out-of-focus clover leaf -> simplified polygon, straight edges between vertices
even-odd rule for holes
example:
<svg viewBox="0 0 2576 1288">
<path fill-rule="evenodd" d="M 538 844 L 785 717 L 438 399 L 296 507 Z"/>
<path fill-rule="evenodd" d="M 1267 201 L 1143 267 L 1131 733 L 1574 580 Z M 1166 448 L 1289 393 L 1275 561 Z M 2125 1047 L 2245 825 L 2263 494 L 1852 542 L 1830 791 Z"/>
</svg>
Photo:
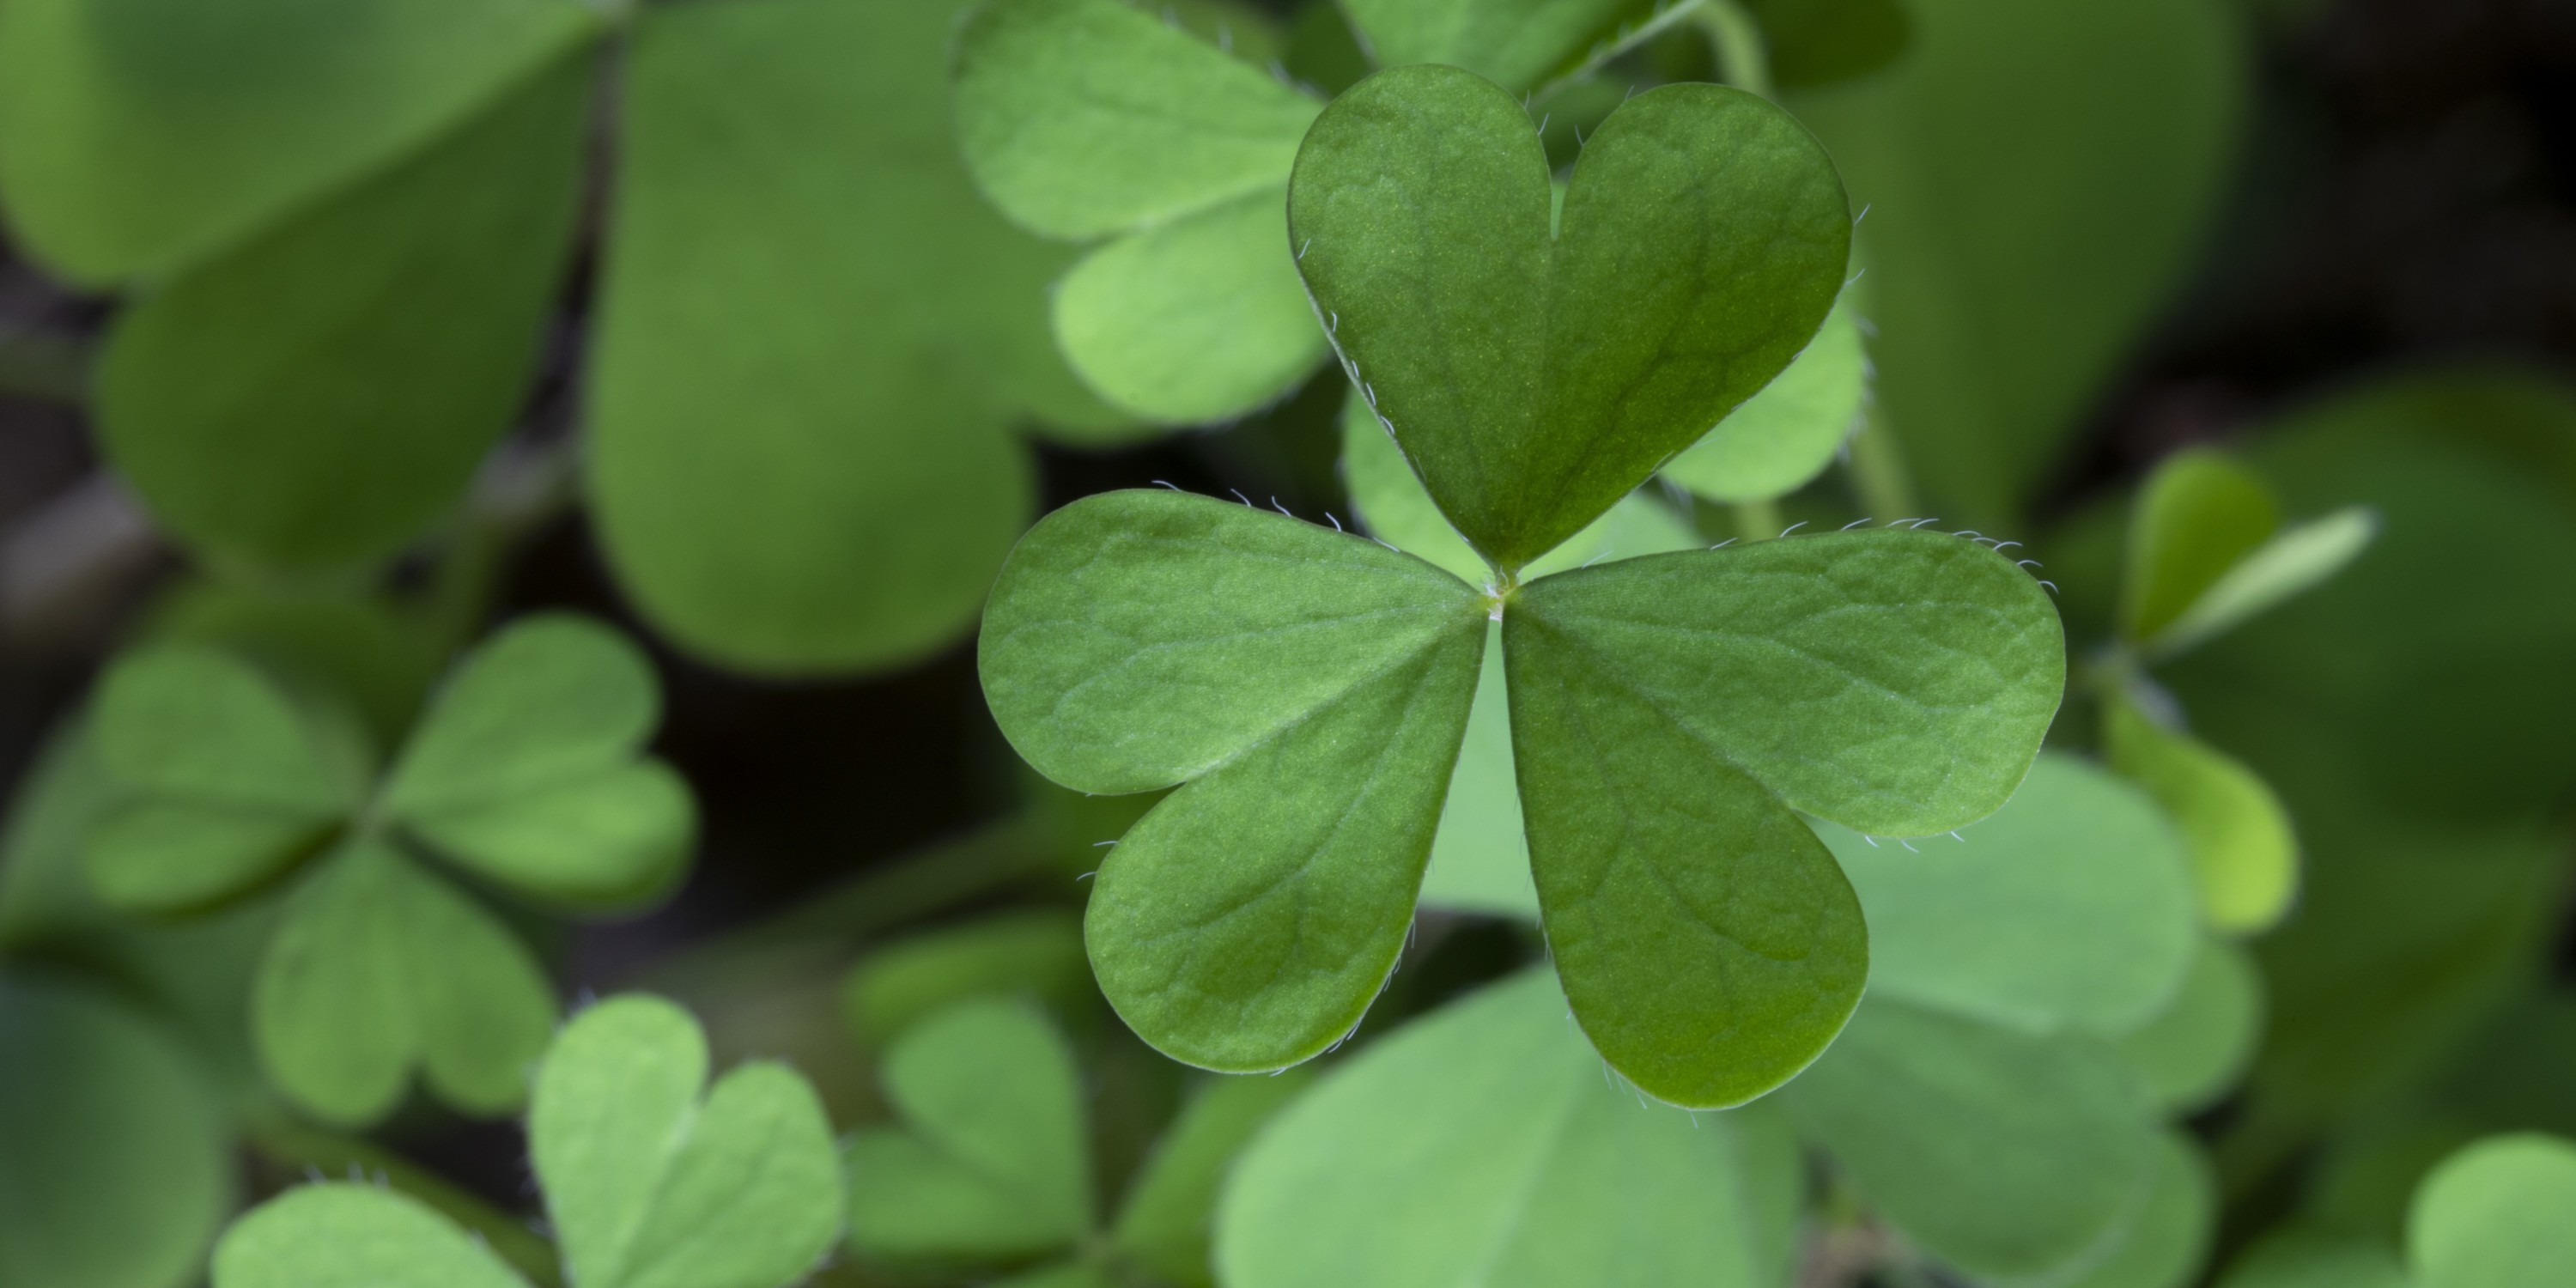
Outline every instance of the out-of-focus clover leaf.
<svg viewBox="0 0 2576 1288">
<path fill-rule="evenodd" d="M 1792 492 L 1817 476 L 1830 464 L 1862 414 L 1868 384 L 1867 363 L 1861 332 L 1847 299 L 1836 306 L 1803 351 L 1766 386 L 1726 415 L 1707 435 L 1662 466 L 1662 475 L 1713 501 L 1735 503 L 1766 500 Z"/>
<path fill-rule="evenodd" d="M 2164 726 L 2125 698 L 2114 698 L 2104 712 L 2104 744 L 2111 768 L 2142 786 L 2165 809 L 2188 842 L 2201 916 L 2212 929 L 2231 935 L 2257 934 L 2277 923 L 2290 910 L 2299 879 L 2299 849 L 2288 813 L 2272 789 L 2240 762 L 2181 731 Z"/>
<path fill-rule="evenodd" d="M 336 837 L 284 904 L 284 920 L 262 959 L 252 1005 L 255 1044 L 271 1076 L 298 1104 L 335 1121 L 368 1122 L 393 1109 L 415 1064 L 440 1096 L 470 1112 L 497 1113 L 516 1105 L 556 1015 L 551 989 L 530 953 L 488 910 L 421 863 L 408 841 L 522 897 L 577 912 L 630 907 L 658 896 L 677 876 L 694 840 L 694 803 L 674 773 L 639 752 L 660 713 L 649 667 L 633 647 L 608 629 L 568 617 L 537 617 L 512 626 L 469 657 L 435 696 L 391 772 L 375 786 L 350 733 L 231 655 L 198 647 L 154 647 L 121 661 L 105 681 L 94 718 L 99 757 L 122 802 L 90 831 L 86 864 L 92 885 L 112 907 L 174 913 L 240 897 L 278 878 Z"/>
<path fill-rule="evenodd" d="M 2256 474 L 2227 456 L 2204 449 L 2181 452 L 2163 462 L 2145 484 L 2132 515 L 2121 615 L 2121 634 L 2152 661 L 2180 654 L 2331 578 L 2366 548 L 2377 529 L 2376 516 L 2365 507 L 2351 507 L 2283 530 L 2274 494 Z"/>
<path fill-rule="evenodd" d="M 882 1049 L 916 1023 L 969 998 L 994 994 L 1025 996 L 1041 1002 L 1068 1024 L 1097 1009 L 1077 915 L 1052 909 L 1028 909 L 906 939 L 870 953 L 852 968 L 843 989 L 843 1008 L 853 1030 L 871 1049 Z"/>
<path fill-rule="evenodd" d="M 2490 1138 L 2466 1148 L 2439 1166 L 2417 1192 L 2407 1228 L 2408 1262 L 2420 1288 L 2546 1288 L 2576 1280 L 2576 1229 L 2567 1218 L 2576 1208 L 2576 1144 L 2552 1136 L 2525 1134 Z"/>
<path fill-rule="evenodd" d="M 1796 1144 L 1766 1107 L 1698 1115 L 1647 1103 L 1605 1081 L 1596 1056 L 1565 1016 L 1565 1001 L 1544 969 L 1523 973 L 1404 1028 L 1328 1075 L 1270 1124 L 1241 1163 L 1220 1211 L 1218 1254 L 1223 1281 L 1238 1288 L 1372 1288 L 1456 1281 L 1464 1266 L 1494 1282 L 1753 1288 L 1785 1282 L 1792 1266 L 1803 1174 Z"/>
<path fill-rule="evenodd" d="M 180 1288 L 197 1274 L 206 1245 L 230 1203 L 233 1185 L 219 1100 L 191 1053 L 129 1007 L 94 989 L 12 967 L 0 971 L 0 1141 L 0 1288 Z"/>
<path fill-rule="evenodd" d="M 1299 1070 L 1277 1076 L 1220 1078 L 1208 1082 L 1191 1098 L 1131 1185 L 1110 1237 L 1115 1251 L 1159 1280 L 1183 1288 L 1215 1288 L 1213 1245 L 1219 1197 L 1242 1151 L 1275 1113 L 1308 1088 L 1311 1079 Z"/>
<path fill-rule="evenodd" d="M 2050 1281 L 2071 1288 L 2182 1288 L 2197 1283 L 2207 1257 L 2218 1215 L 2216 1186 L 2209 1161 L 2196 1139 L 2170 1130 L 2160 1139 L 2149 1189 L 2140 1208 L 2128 1218 L 2114 1245 L 2102 1251 L 2089 1267 L 2070 1278 L 2052 1277 Z"/>
<path fill-rule="evenodd" d="M 2121 1053 L 2139 1070 L 2158 1100 L 2169 1112 L 2188 1113 L 2207 1107 L 2235 1085 L 2249 1064 L 2262 1031 L 2263 997 L 2261 977 L 2245 950 L 2222 940 L 2204 941 L 2180 987 L 2162 1011 L 2116 1039 Z"/>
<path fill-rule="evenodd" d="M 629 994 L 588 1010 L 555 1036 L 537 1076 L 529 1127 L 532 1159 L 570 1281 L 592 1288 L 783 1288 L 810 1275 L 839 1230 L 843 1186 L 829 1125 L 805 1079 L 780 1064 L 747 1063 L 709 1084 L 704 1034 L 684 1011 L 656 997 Z M 362 1282 L 404 1288 L 518 1288 L 526 1282 L 477 1238 L 415 1199 L 369 1185 L 333 1183 L 304 1187 L 272 1200 L 238 1221 L 217 1248 L 212 1270 L 215 1288 L 325 1288 Z"/>
<path fill-rule="evenodd" d="M 1903 0 L 1915 36 L 1906 54 L 1882 74 L 1785 96 L 1831 152 L 1857 207 L 1867 207 L 1876 398 L 1936 514 L 1989 531 L 2008 525 L 2030 490 L 2057 465 L 2058 448 L 2180 279 L 2224 193 L 2248 96 L 2245 39 L 2238 15 L 2198 0 L 2118 0 L 2071 6 L 2048 0 Z"/>
<path fill-rule="evenodd" d="M 2415 1288 L 2393 1251 L 2372 1242 L 2315 1231 L 2294 1229 L 2267 1238 L 2238 1259 L 2219 1282 L 2220 1288 Z"/>
</svg>

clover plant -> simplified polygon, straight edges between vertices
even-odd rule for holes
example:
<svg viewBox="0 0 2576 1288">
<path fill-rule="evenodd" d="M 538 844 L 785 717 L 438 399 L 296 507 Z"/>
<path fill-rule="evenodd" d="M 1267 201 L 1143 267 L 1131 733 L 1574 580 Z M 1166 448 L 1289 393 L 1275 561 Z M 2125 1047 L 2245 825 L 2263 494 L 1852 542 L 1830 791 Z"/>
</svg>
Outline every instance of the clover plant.
<svg viewBox="0 0 2576 1288">
<path fill-rule="evenodd" d="M 362 732 L 322 702 L 302 701 L 235 656 L 202 647 L 153 646 L 123 659 L 103 684 L 93 718 L 99 758 L 122 800 L 88 835 L 84 863 L 91 886 L 111 908 L 174 916 L 243 897 L 293 876 L 282 919 L 260 962 L 251 1019 L 261 1061 L 282 1090 L 310 1111 L 338 1120 L 368 1122 L 393 1108 L 416 1066 L 439 1096 L 469 1111 L 498 1112 L 519 1103 L 525 1067 L 543 1046 L 556 1014 L 552 990 L 533 955 L 491 911 L 440 872 L 442 866 L 559 910 L 593 912 L 631 908 L 659 897 L 678 877 L 694 842 L 694 803 L 675 773 L 638 751 L 658 719 L 658 695 L 646 661 L 613 632 L 573 617 L 536 617 L 510 627 L 461 662 L 386 770 L 377 774 Z"/>
<path fill-rule="evenodd" d="M 831 1132 L 810 1086 L 785 1065 L 752 1062 L 710 1082 L 705 1038 L 687 1012 L 654 996 L 627 994 L 585 1010 L 553 1038 L 535 1075 L 528 1120 L 529 1154 L 569 1282 L 598 1287 L 774 1288 L 803 1281 L 827 1252 L 839 1230 L 841 1185 Z M 361 1181 L 313 1183 L 271 1200 L 232 1225 L 216 1248 L 211 1275 L 216 1288 L 313 1288 L 369 1282 L 499 1288 L 527 1281 L 467 1232 L 412 1198 Z"/>
</svg>

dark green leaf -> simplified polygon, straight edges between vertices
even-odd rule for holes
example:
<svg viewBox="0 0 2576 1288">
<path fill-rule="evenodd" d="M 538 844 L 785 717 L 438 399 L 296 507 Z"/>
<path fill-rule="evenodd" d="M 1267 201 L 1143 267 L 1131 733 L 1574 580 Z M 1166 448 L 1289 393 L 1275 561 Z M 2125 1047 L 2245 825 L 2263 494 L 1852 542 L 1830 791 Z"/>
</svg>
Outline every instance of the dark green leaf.
<svg viewBox="0 0 2576 1288">
<path fill-rule="evenodd" d="M 529 1120 L 530 1153 L 563 1254 L 568 1281 L 589 1288 L 781 1288 L 808 1276 L 839 1233 L 842 1186 L 831 1130 L 811 1087 L 787 1066 L 766 1061 L 743 1064 L 708 1085 L 708 1053 L 703 1033 L 688 1013 L 660 998 L 637 994 L 612 999 L 581 1014 L 556 1038 L 536 1079 Z"/>
<path fill-rule="evenodd" d="M 1514 571 L 1572 536 L 1766 384 L 1808 343 L 1842 285 L 1850 219 L 1830 161 L 1797 123 L 1756 96 L 1712 85 L 1670 85 L 1630 99 L 1590 139 L 1565 198 L 1560 230 L 1552 232 L 1549 168 L 1527 113 L 1498 85 L 1454 68 L 1409 66 L 1378 74 L 1338 99 L 1309 132 L 1292 183 L 1288 213 L 1300 268 L 1345 362 L 1443 510 L 1489 561 Z"/>
<path fill-rule="evenodd" d="M 1646 1104 L 1608 1083 L 1596 1057 L 1565 1018 L 1563 998 L 1540 969 L 1527 972 L 1403 1029 L 1329 1075 L 1267 1126 L 1239 1167 L 1220 1214 L 1219 1263 L 1229 1288 L 1417 1288 L 1422 1285 L 1585 1284 L 1614 1288 L 1770 1288 L 1788 1277 L 1803 1178 L 1795 1143 L 1765 1109 L 1698 1115 Z"/>
<path fill-rule="evenodd" d="M 1914 26 L 1904 0 L 1746 0 L 1746 6 L 1761 23 L 1773 84 L 1785 89 L 1806 88 L 1867 75 L 1885 68 L 1905 54 L 1914 41 Z"/>
<path fill-rule="evenodd" d="M 336 189 L 438 142 L 604 25 L 598 9 L 572 0 L 383 0 L 359 6 L 327 0 L 239 0 L 216 6 L 177 0 L 24 0 L 0 12 L 0 189 L 21 245 L 73 280 L 92 285 L 164 276 L 268 229 Z"/>
<path fill-rule="evenodd" d="M 85 988 L 11 972 L 0 976 L 0 1150 L 0 1287 L 13 1288 L 177 1288 L 194 1281 L 206 1244 L 231 1201 L 232 1178 L 219 1106 L 189 1055 L 161 1031 L 110 999 Z"/>
<path fill-rule="evenodd" d="M 362 1284 L 374 1288 L 524 1288 L 525 1282 L 487 1247 L 451 1221 L 409 1197 L 360 1183 L 329 1183 L 299 1188 L 260 1206 L 229 1229 L 215 1253 L 211 1274 L 215 1288 L 343 1288 Z"/>
<path fill-rule="evenodd" d="M 434 147 L 268 229 L 226 254 L 185 271 L 121 315 L 99 369 L 97 414 L 107 455 L 160 522 L 185 542 L 218 559 L 301 568 L 360 564 L 392 554 L 455 500 L 488 449 L 520 411 L 573 233 L 588 94 L 588 58 L 565 57 Z"/>
<path fill-rule="evenodd" d="M 1612 1064 L 1649 1093 L 1678 1104 L 1737 1104 L 1778 1086 L 1821 1052 L 1857 1003 L 1868 961 L 1860 907 L 1831 856 L 1793 809 L 1883 835 L 1925 835 L 1957 828 L 2002 806 L 2027 771 L 2063 688 L 2063 641 L 2047 598 L 2009 559 L 1950 535 L 1877 532 L 1758 543 L 1750 547 L 1646 557 L 1553 576 L 1522 588 L 1503 622 L 1513 743 L 1536 880 L 1552 950 L 1578 1019 Z"/>
<path fill-rule="evenodd" d="M 2576 1279 L 2576 1230 L 2567 1219 L 2576 1209 L 2576 1145 L 2552 1136 L 2526 1134 L 2489 1138 L 2458 1153 L 2435 1170 L 2419 1190 L 2407 1224 L 2408 1259 L 2421 1288 L 2555 1288 Z"/>
<path fill-rule="evenodd" d="M 882 1074 L 886 1095 L 900 1116 L 900 1125 L 863 1131 L 850 1143 L 850 1244 L 863 1258 L 902 1265 L 989 1265 L 1072 1248 L 1091 1230 L 1094 1209 L 1077 1075 L 1071 1052 L 1039 1013 L 1019 1002 L 990 1000 L 964 1003 L 913 1028 L 888 1056 Z"/>
<path fill-rule="evenodd" d="M 1470 703 L 1488 614 L 1481 595 L 1427 564 L 1364 540 L 1240 505 L 1147 490 L 1093 496 L 1042 520 L 1006 563 L 987 612 L 979 655 L 986 696 L 1006 736 L 1033 767 L 1077 791 L 1130 793 L 1184 782 L 1110 852 L 1097 881 L 1085 923 L 1102 989 L 1130 1025 L 1168 1055 L 1223 1071 L 1268 1070 L 1309 1058 L 1349 1031 L 1378 991 L 1401 946 Z"/>
<path fill-rule="evenodd" d="M 2390 1251 L 2372 1242 L 2295 1230 L 2272 1236 L 2240 1258 L 2220 1281 L 2221 1288 L 2416 1288 Z"/>
<path fill-rule="evenodd" d="M 551 988 L 529 952 L 493 916 L 383 842 L 360 838 L 329 856 L 295 894 L 263 961 L 250 1016 L 261 1060 L 278 1087 L 305 1109 L 327 1120 L 360 1124 L 378 1119 L 397 1105 L 415 1064 L 437 1096 L 465 1112 L 492 1115 L 517 1107 L 526 1092 L 528 1071 L 549 1038 L 556 1014 Z"/>
<path fill-rule="evenodd" d="M 1242 1149 L 1277 1111 L 1311 1084 L 1303 1069 L 1272 1076 L 1217 1077 L 1198 1091 L 1157 1146 L 1128 1193 L 1111 1235 L 1115 1249 L 1163 1281 L 1184 1288 L 1215 1288 L 1212 1245 L 1219 1192 Z"/>
</svg>

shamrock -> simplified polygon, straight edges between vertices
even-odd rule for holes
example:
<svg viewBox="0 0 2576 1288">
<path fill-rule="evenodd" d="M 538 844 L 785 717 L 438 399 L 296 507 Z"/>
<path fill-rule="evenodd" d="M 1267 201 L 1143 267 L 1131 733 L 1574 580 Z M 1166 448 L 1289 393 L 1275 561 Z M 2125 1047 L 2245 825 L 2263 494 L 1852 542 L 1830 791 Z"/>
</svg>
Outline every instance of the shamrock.
<svg viewBox="0 0 2576 1288">
<path fill-rule="evenodd" d="M 1301 1078 L 1227 1078 L 1211 1082 L 1192 1098 L 1134 1182 L 1114 1223 L 1096 1230 L 1091 1164 L 1074 1055 L 1054 1026 L 1026 1001 L 990 996 L 961 1001 L 916 1022 L 892 1045 L 880 1075 L 897 1123 L 863 1131 L 850 1144 L 849 1242 L 860 1258 L 921 1273 L 1038 1265 L 1015 1283 L 1084 1286 L 1124 1282 L 1113 1266 L 1171 1285 L 1208 1285 L 1208 1222 L 1228 1163 L 1273 1110 L 1306 1085 Z"/>
<path fill-rule="evenodd" d="M 2045 594 L 2008 560 L 1969 540 L 1912 530 L 1832 534 L 1533 574 L 1537 558 L 1583 529 L 1799 353 L 1837 296 L 1850 222 L 1829 162 L 1801 128 L 1757 97 L 1717 86 L 1672 86 L 1633 98 L 1594 135 L 1554 218 L 1545 162 L 1521 106 L 1498 86 L 1452 67 L 1385 71 L 1337 100 L 1309 131 L 1289 200 L 1307 282 L 1359 384 L 1439 508 L 1489 566 L 1480 586 L 1390 547 L 1250 508 L 1154 490 L 1096 495 L 1042 520 L 1007 560 L 988 607 L 978 653 L 987 697 L 1007 738 L 1042 774 L 1082 791 L 1122 794 L 1181 784 L 1113 849 L 1094 886 L 1085 936 L 1105 993 L 1132 1029 L 1176 1059 L 1229 1071 L 1281 1068 L 1321 1053 L 1358 1023 L 1402 946 L 1477 684 L 1489 622 L 1499 621 L 1525 834 L 1550 944 L 1576 1018 L 1610 1062 L 1649 1094 L 1686 1106 L 1739 1104 L 1777 1086 L 1819 1054 L 1857 1004 L 1868 956 L 1858 901 L 1799 811 L 1887 836 L 1943 833 L 2000 807 L 2026 771 L 2063 687 L 2062 637 Z"/>
<path fill-rule="evenodd" d="M 838 1234 L 842 1187 L 832 1133 L 813 1091 L 801 1076 L 781 1064 L 758 1062 L 739 1066 L 708 1086 L 708 1053 L 703 1033 L 685 1011 L 656 997 L 629 994 L 592 1007 L 556 1036 L 536 1077 L 528 1123 L 532 1164 L 561 1253 L 565 1281 L 589 1288 L 780 1288 L 808 1277 Z M 363 1183 L 309 1185 L 269 1201 L 235 1223 L 216 1248 L 211 1274 L 215 1288 L 317 1288 L 360 1283 L 436 1284 L 464 1288 L 524 1288 L 526 1281 L 482 1242 L 417 1200 Z"/>
<path fill-rule="evenodd" d="M 0 190 L 15 248 L 68 283 L 125 296 L 98 365 L 94 406 L 104 454 L 166 532 L 215 564 L 297 575 L 380 566 L 450 510 L 496 441 L 524 416 L 553 331 L 599 337 L 586 352 L 583 490 L 611 569 L 642 611 L 682 647 L 740 668 L 793 673 L 887 665 L 940 646 L 973 618 L 981 588 L 1032 510 L 1034 470 L 1011 425 L 1033 419 L 1083 443 L 1132 431 L 1079 388 L 1049 344 L 1039 291 L 1069 256 L 1008 226 L 979 201 L 955 156 L 942 79 L 956 4 L 803 0 L 700 6 L 527 0 L 27 0 L 0 11 Z M 552 327 L 592 205 L 607 211 L 588 326 Z M 605 135 L 618 164 L 594 164 Z"/>
<path fill-rule="evenodd" d="M 1722 1113 L 1686 1115 L 1608 1083 L 1545 970 L 1528 970 L 1381 1038 L 1288 1107 L 1247 1153 L 1219 1211 L 1219 1262 L 1236 1288 L 1395 1288 L 1462 1264 L 1488 1268 L 1496 1279 L 1553 1282 L 1571 1265 L 1605 1287 L 1780 1284 L 1795 1256 L 1807 1157 L 1819 1158 L 1876 1219 L 1971 1283 L 2175 1283 L 2198 1264 L 2214 1207 L 2206 1165 L 2187 1141 L 2165 1132 L 2116 1038 L 2161 1022 L 2181 1001 L 2197 935 L 2184 847 L 2143 791 L 2079 760 L 2048 754 L 2012 801 L 1987 820 L 1911 852 L 1826 828 L 1871 920 L 1870 992 L 1848 1030 L 1807 1072 L 1766 1101 Z"/>
<path fill-rule="evenodd" d="M 362 735 L 326 705 L 291 694 L 239 657 L 201 646 L 153 646 L 122 659 L 103 683 L 93 719 L 98 757 L 123 799 L 89 834 L 84 862 L 92 887 L 113 908 L 174 915 L 237 899 L 293 875 L 283 919 L 260 964 L 252 1007 L 255 1042 L 273 1080 L 303 1107 L 329 1118 L 362 1123 L 391 1110 L 415 1064 L 442 1098 L 468 1111 L 499 1112 L 519 1102 L 525 1068 L 543 1047 L 556 1014 L 551 990 L 530 951 L 489 911 L 436 870 L 441 865 L 552 908 L 589 913 L 629 908 L 655 899 L 678 880 L 695 834 L 694 802 L 676 773 L 637 751 L 658 720 L 658 698 L 647 661 L 614 632 L 574 617 L 544 615 L 512 625 L 465 659 L 425 712 L 388 773 L 373 774 Z"/>
</svg>

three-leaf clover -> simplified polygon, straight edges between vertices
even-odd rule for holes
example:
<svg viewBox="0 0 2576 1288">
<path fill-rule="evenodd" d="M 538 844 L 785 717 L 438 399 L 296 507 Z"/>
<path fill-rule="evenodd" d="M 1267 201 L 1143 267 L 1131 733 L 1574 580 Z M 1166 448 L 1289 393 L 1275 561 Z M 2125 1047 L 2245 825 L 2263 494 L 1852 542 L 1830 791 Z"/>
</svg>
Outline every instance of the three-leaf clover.
<svg viewBox="0 0 2576 1288">
<path fill-rule="evenodd" d="M 1799 811 L 1888 836 L 1942 833 L 1996 809 L 2025 773 L 2063 686 L 2062 636 L 2045 594 L 2006 558 L 1949 534 L 1876 530 L 1670 554 L 1536 576 L 1532 568 L 1774 376 L 1807 343 L 1838 294 L 1850 225 L 1830 163 L 1800 127 L 1757 97 L 1713 85 L 1670 86 L 1631 99 L 1592 138 L 1556 217 L 1545 160 L 1520 104 L 1496 85 L 1451 67 L 1384 71 L 1335 101 L 1307 136 L 1289 201 L 1302 271 L 1358 383 L 1440 509 L 1488 565 L 1481 586 L 1374 542 L 1250 508 L 1154 490 L 1097 495 L 1042 520 L 1008 560 L 987 611 L 979 656 L 988 699 L 1004 732 L 1032 766 L 1076 790 L 1119 794 L 1181 784 L 1111 851 L 1087 910 L 1087 941 L 1104 991 L 1131 1028 L 1176 1059 L 1228 1071 L 1273 1070 L 1316 1055 L 1351 1030 L 1383 983 L 1403 943 L 1475 690 L 1489 622 L 1500 621 L 1520 801 L 1549 941 L 1576 1018 L 1610 1062 L 1653 1096 L 1688 1105 L 1737 1104 L 1777 1086 L 1820 1053 L 1857 1004 L 1868 956 L 1858 901 Z"/>
<path fill-rule="evenodd" d="M 1236 1151 L 1272 1111 L 1305 1085 L 1303 1079 L 1233 1078 L 1212 1081 L 1192 1099 L 1137 1177 L 1114 1222 L 1099 1226 L 1078 1072 L 1071 1049 L 1040 1012 L 1019 999 L 985 998 L 958 1003 L 912 1026 L 888 1052 L 880 1077 L 897 1122 L 859 1133 L 850 1143 L 850 1246 L 863 1260 L 916 1272 L 958 1272 L 1037 1265 L 1020 1283 L 1084 1285 L 1119 1283 L 1125 1270 L 1168 1285 L 1208 1285 L 1209 1223 L 1220 1181 Z"/>
<path fill-rule="evenodd" d="M 804 1279 L 829 1250 L 839 1229 L 842 1185 L 831 1129 L 809 1084 L 786 1066 L 758 1061 L 735 1068 L 709 1086 L 706 1039 L 688 1013 L 656 997 L 630 994 L 588 1009 L 556 1036 L 537 1073 L 528 1122 L 531 1158 L 568 1281 L 589 1288 L 777 1288 Z M 217 1246 L 211 1273 L 216 1288 L 322 1288 L 361 1283 L 437 1285 L 441 1288 L 524 1288 L 526 1281 L 477 1239 L 418 1201 L 362 1182 L 307 1185 L 264 1204 L 237 1222 Z"/>
<path fill-rule="evenodd" d="M 386 774 L 374 775 L 362 736 L 318 702 L 300 701 L 240 658 L 200 646 L 154 646 L 123 659 L 103 683 L 93 718 L 98 758 L 122 791 L 122 803 L 91 831 L 84 862 L 93 887 L 109 905 L 134 913 L 181 913 L 240 897 L 297 874 L 256 982 L 251 1019 L 259 1054 L 276 1084 L 305 1108 L 334 1120 L 369 1121 L 392 1109 L 416 1065 L 439 1096 L 469 1111 L 500 1112 L 520 1102 L 525 1076 L 556 1020 L 553 993 L 531 952 L 494 915 L 428 861 L 561 911 L 604 912 L 649 902 L 677 881 L 695 838 L 695 804 L 675 772 L 638 752 L 658 720 L 658 696 L 647 661 L 615 632 L 576 618 L 547 615 L 517 623 L 468 656 L 436 696 Z"/>
</svg>

